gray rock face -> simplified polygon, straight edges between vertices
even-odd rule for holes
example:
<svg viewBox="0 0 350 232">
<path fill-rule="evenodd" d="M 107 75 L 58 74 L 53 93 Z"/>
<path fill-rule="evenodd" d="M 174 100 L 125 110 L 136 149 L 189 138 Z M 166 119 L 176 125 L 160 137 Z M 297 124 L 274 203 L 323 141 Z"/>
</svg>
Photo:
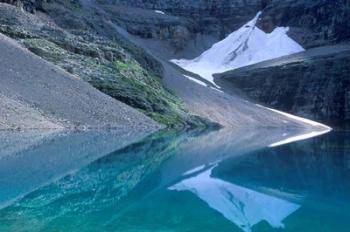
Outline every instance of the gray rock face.
<svg viewBox="0 0 350 232">
<path fill-rule="evenodd" d="M 182 0 L 117 0 L 111 1 L 103 1 L 110 3 L 147 9 L 153 9 L 162 10 L 173 15 L 182 16 L 189 16 L 222 17 L 232 17 L 233 13 L 238 13 L 239 9 L 255 8 L 260 5 L 260 0 L 198 0 L 194 1 Z M 244 12 L 239 13 L 244 15 Z"/>
<path fill-rule="evenodd" d="M 185 0 L 96 0 L 97 3 L 105 7 L 116 16 L 115 19 L 132 34 L 145 38 L 150 38 L 168 41 L 176 53 L 185 49 L 189 42 L 196 39 L 197 35 L 211 35 L 218 41 L 249 20 L 260 10 L 264 9 L 260 25 L 266 32 L 270 32 L 277 26 L 290 26 L 290 36 L 307 48 L 331 44 L 350 40 L 350 2 L 346 0 L 316 0 L 312 1 L 304 0 L 200 0 L 193 1 Z M 13 4 L 33 13 L 38 9 L 45 10 L 45 4 L 51 1 L 45 0 L 0 0 L 2 2 Z M 79 1 L 67 0 L 65 4 L 73 7 L 88 0 Z M 154 10 L 164 11 L 164 15 L 155 13 Z"/>
<path fill-rule="evenodd" d="M 350 2 L 347 0 L 315 0 L 311 1 L 307 0 L 272 0 L 265 9 L 262 16 L 263 22 L 265 18 L 265 25 L 261 25 L 268 31 L 275 26 L 290 26 L 290 36 L 307 48 L 316 46 L 333 44 L 344 41 L 349 41 L 350 37 Z"/>
<path fill-rule="evenodd" d="M 15 5 L 22 8 L 26 11 L 33 13 L 35 13 L 37 9 L 42 9 L 43 5 L 44 4 L 48 1 L 46 0 L 1 0 L 0 2 L 8 3 L 14 5 Z"/>
<path fill-rule="evenodd" d="M 197 35 L 209 35 L 215 38 L 216 41 L 223 38 L 229 33 L 236 29 L 253 17 L 261 7 L 261 0 L 201 0 L 197 1 L 177 0 L 158 0 L 154 1 L 148 0 L 145 1 L 137 0 L 130 1 L 126 0 L 117 0 L 113 1 L 103 0 L 99 0 L 98 2 L 112 13 L 117 21 L 130 33 L 145 38 L 159 39 L 170 43 L 170 46 L 176 53 L 186 48 L 189 42 L 196 39 Z M 163 11 L 165 14 L 156 13 L 155 10 Z"/>
<path fill-rule="evenodd" d="M 217 75 L 215 81 L 226 91 L 232 91 L 237 92 L 237 89 L 250 98 L 262 104 L 284 111 L 325 123 L 337 129 L 350 129 L 350 79 L 349 75 L 350 71 L 350 46 L 339 46 L 334 46 L 312 49 L 306 52 L 242 68 Z"/>
<path fill-rule="evenodd" d="M 307 48 L 332 44 L 343 41 L 348 41 L 350 37 L 349 26 L 350 28 L 350 2 L 345 0 L 259 0 L 200 0 L 196 1 L 180 0 L 98 0 L 97 2 L 109 9 L 119 23 L 130 33 L 148 39 L 157 39 L 168 42 L 167 49 L 174 49 L 174 56 L 184 50 L 189 50 L 189 44 L 198 45 L 204 41 L 203 36 L 211 36 L 211 43 L 222 39 L 227 35 L 251 19 L 258 11 L 263 9 L 263 14 L 259 25 L 265 32 L 270 32 L 277 26 L 290 26 L 289 35 Z M 204 42 L 200 47 L 198 54 L 212 45 Z M 153 10 L 162 10 L 165 14 L 157 14 Z M 111 5 L 115 6 L 112 11 Z"/>
</svg>

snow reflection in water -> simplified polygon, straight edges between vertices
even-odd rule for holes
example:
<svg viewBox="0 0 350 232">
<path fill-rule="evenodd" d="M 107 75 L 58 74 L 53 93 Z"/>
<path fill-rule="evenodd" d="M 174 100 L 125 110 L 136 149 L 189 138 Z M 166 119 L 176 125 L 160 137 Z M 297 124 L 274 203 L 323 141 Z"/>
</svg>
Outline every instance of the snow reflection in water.
<svg viewBox="0 0 350 232">
<path fill-rule="evenodd" d="M 225 217 L 241 228 L 244 231 L 249 232 L 254 225 L 265 220 L 274 228 L 282 228 L 285 226 L 282 222 L 285 218 L 297 210 L 301 206 L 293 203 L 264 194 L 215 178 L 211 177 L 213 167 L 193 177 L 184 180 L 168 188 L 169 190 L 184 191 L 190 191 L 196 195 L 199 198 L 207 203 L 210 207 L 219 212 Z"/>
</svg>

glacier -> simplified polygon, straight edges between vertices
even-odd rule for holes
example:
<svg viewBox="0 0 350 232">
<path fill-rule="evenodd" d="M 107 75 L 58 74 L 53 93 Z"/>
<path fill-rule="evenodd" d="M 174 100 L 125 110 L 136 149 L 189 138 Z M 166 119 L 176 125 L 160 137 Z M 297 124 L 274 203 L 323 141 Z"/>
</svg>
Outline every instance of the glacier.
<svg viewBox="0 0 350 232">
<path fill-rule="evenodd" d="M 203 53 L 198 57 L 192 60 L 181 59 L 179 60 L 172 60 L 170 61 L 189 71 L 199 75 L 215 85 L 213 75 L 215 73 L 220 73 L 272 59 L 304 51 L 304 48 L 288 36 L 287 33 L 289 29 L 288 27 L 277 27 L 270 33 L 266 33 L 257 27 L 257 23 L 261 13 L 260 11 L 253 19 L 232 33 L 223 40 L 215 44 L 208 50 Z"/>
</svg>

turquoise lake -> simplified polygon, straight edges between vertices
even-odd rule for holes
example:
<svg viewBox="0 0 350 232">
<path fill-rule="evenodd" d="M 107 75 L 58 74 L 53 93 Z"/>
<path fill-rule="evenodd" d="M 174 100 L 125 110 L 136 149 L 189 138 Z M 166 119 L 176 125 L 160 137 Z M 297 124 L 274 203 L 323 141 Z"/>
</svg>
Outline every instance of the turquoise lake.
<svg viewBox="0 0 350 232">
<path fill-rule="evenodd" d="M 272 130 L 250 131 L 197 131 L 179 132 L 167 130 L 143 138 L 136 133 L 93 132 L 60 134 L 50 133 L 43 140 L 43 133 L 20 134 L 0 134 L 4 142 L 0 148 L 0 231 L 63 231 L 102 231 L 143 232 L 159 231 L 170 232 L 204 231 L 213 232 L 268 232 L 272 231 L 315 232 L 350 232 L 350 132 L 332 132 L 315 138 L 274 147 L 270 145 L 299 132 Z"/>
</svg>

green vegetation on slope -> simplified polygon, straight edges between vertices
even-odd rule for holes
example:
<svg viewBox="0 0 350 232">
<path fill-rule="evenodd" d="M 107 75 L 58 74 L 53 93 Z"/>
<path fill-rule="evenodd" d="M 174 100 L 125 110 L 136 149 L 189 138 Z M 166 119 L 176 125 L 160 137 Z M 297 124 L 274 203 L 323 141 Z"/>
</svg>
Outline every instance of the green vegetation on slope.
<svg viewBox="0 0 350 232">
<path fill-rule="evenodd" d="M 141 111 L 155 120 L 170 127 L 193 126 L 206 126 L 211 123 L 203 119 L 188 113 L 179 99 L 165 88 L 161 80 L 161 65 L 146 56 L 143 50 L 125 41 L 113 34 L 113 36 L 103 35 L 94 29 L 83 16 L 82 7 L 67 0 L 62 0 L 47 5 L 45 12 L 53 19 L 40 18 L 28 13 L 23 12 L 13 7 L 8 7 L 6 11 L 12 10 L 19 20 L 13 21 L 5 15 L 0 20 L 0 31 L 22 43 L 28 49 L 39 56 L 61 67 L 70 73 L 88 82 L 101 91 Z"/>
</svg>

